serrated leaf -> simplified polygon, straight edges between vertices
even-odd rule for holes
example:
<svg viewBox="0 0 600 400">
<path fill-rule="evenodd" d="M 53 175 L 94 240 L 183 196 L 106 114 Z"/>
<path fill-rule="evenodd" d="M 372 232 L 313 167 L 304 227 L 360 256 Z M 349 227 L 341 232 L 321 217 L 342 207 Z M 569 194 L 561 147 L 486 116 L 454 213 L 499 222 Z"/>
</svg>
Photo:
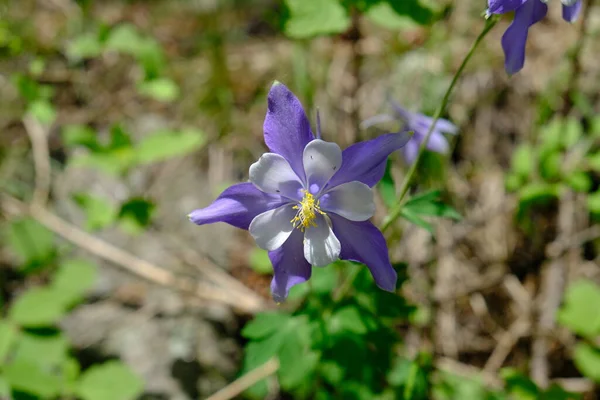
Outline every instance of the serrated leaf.
<svg viewBox="0 0 600 400">
<path fill-rule="evenodd" d="M 280 329 L 284 329 L 291 320 L 291 316 L 287 314 L 279 312 L 266 312 L 256 315 L 254 319 L 246 324 L 241 333 L 243 337 L 250 339 L 261 339 L 270 335 Z"/>
<path fill-rule="evenodd" d="M 12 347 L 18 337 L 18 333 L 15 327 L 11 324 L 9 322 L 0 320 L 0 365 L 2 365 L 5 359 Z"/>
<path fill-rule="evenodd" d="M 52 281 L 52 288 L 62 294 L 64 298 L 64 302 L 70 305 L 81 300 L 86 292 L 93 286 L 97 276 L 97 267 L 91 262 L 86 260 L 76 259 L 63 261 L 60 265 Z"/>
<path fill-rule="evenodd" d="M 573 358 L 575 364 L 582 374 L 600 384 L 600 350 L 587 343 L 580 341 L 575 346 Z"/>
<path fill-rule="evenodd" d="M 76 390 L 77 394 L 84 400 L 131 400 L 135 399 L 142 393 L 144 386 L 143 382 L 140 377 L 133 372 L 127 366 L 120 362 L 116 361 L 110 361 L 103 364 L 93 366 L 84 372 L 81 377 Z"/>
<path fill-rule="evenodd" d="M 46 336 L 36 335 L 29 333 L 24 333 L 18 337 L 15 347 L 15 351 L 14 360 L 30 363 L 34 363 L 43 369 L 49 370 L 62 365 L 66 359 L 69 345 L 65 337 L 61 334 Z"/>
<path fill-rule="evenodd" d="M 4 376 L 12 389 L 27 393 L 42 398 L 53 398 L 59 395 L 62 387 L 62 381 L 60 377 L 52 374 L 50 371 L 44 369 L 34 362 L 21 360 L 17 360 L 4 366 L 3 367 Z"/>
<path fill-rule="evenodd" d="M 9 311 L 9 319 L 15 323 L 27 327 L 41 327 L 55 324 L 66 313 L 66 305 L 63 297 L 61 293 L 50 288 L 34 288 L 29 290 L 17 298 L 12 305 Z"/>
<path fill-rule="evenodd" d="M 166 78 L 159 78 L 148 81 L 145 81 L 138 84 L 137 89 L 140 94 L 162 102 L 171 102 L 177 99 L 179 95 L 179 88 L 175 82 Z"/>
<path fill-rule="evenodd" d="M 593 338 L 600 334 L 600 315 L 598 312 L 598 304 L 600 304 L 600 287 L 588 280 L 579 280 L 569 285 L 566 291 L 564 303 L 560 310 L 557 317 L 559 323 L 567 327 L 574 332 L 586 337 Z"/>
<path fill-rule="evenodd" d="M 191 130 L 181 132 L 169 131 L 161 131 L 146 137 L 136 146 L 136 158 L 138 163 L 142 164 L 158 162 L 192 153 L 202 147 L 205 141 L 204 135 L 201 131 Z"/>
<path fill-rule="evenodd" d="M 72 196 L 76 202 L 83 210 L 86 216 L 86 228 L 92 231 L 102 229 L 112 224 L 116 220 L 117 214 L 117 208 L 105 198 L 94 196 L 87 193 L 77 193 Z"/>
<path fill-rule="evenodd" d="M 348 305 L 336 311 L 330 318 L 328 322 L 328 329 L 331 334 L 338 334 L 344 332 L 351 332 L 362 336 L 374 328 L 374 324 L 370 317 L 360 311 L 356 305 Z"/>
<path fill-rule="evenodd" d="M 21 262 L 25 267 L 42 265 L 52 260 L 56 253 L 55 251 L 54 234 L 49 230 L 34 219 L 28 217 L 14 220 L 10 224 L 7 234 L 7 240 L 11 250 L 15 252 Z"/>
<path fill-rule="evenodd" d="M 319 353 L 310 350 L 309 345 L 310 343 L 306 335 L 303 335 L 301 331 L 291 331 L 286 337 L 281 346 L 278 352 L 280 366 L 278 373 L 282 387 L 287 390 L 291 390 L 302 384 L 303 381 L 313 374 L 315 370 L 320 357 Z"/>
<path fill-rule="evenodd" d="M 336 0 L 286 0 L 286 4 L 290 12 L 290 18 L 286 21 L 285 28 L 285 33 L 289 36 L 297 39 L 306 38 L 319 35 L 326 35 L 340 33 L 348 29 L 350 22 L 350 18 L 346 9 Z"/>
</svg>

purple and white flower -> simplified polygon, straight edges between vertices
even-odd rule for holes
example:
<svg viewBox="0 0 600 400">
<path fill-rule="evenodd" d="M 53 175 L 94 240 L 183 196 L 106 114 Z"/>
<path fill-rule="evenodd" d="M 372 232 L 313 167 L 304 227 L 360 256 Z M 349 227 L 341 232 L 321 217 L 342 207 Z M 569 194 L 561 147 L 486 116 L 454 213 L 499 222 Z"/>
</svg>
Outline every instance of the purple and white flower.
<svg viewBox="0 0 600 400">
<path fill-rule="evenodd" d="M 525 50 L 528 33 L 530 27 L 544 18 L 548 12 L 547 0 L 488 0 L 488 7 L 487 14 L 502 14 L 514 11 L 515 15 L 513 21 L 504 34 L 502 38 L 502 45 L 505 55 L 505 68 L 508 74 L 513 74 L 518 72 L 523 68 L 525 60 Z M 562 4 L 562 15 L 564 20 L 571 23 L 576 21 L 582 9 L 582 0 L 561 0 Z"/>
<path fill-rule="evenodd" d="M 433 122 L 433 118 L 427 116 L 419 113 L 412 112 L 406 109 L 392 99 L 387 99 L 393 111 L 393 115 L 387 114 L 380 114 L 372 117 L 362 122 L 361 126 L 365 129 L 380 123 L 396 122 L 400 122 L 400 132 L 408 133 L 413 132 L 412 137 L 406 145 L 401 150 L 403 157 L 408 164 L 412 164 L 416 158 L 421 144 L 425 139 L 430 128 Z M 426 149 L 442 154 L 446 154 L 449 150 L 449 144 L 444 134 L 456 134 L 459 130 L 454 124 L 445 119 L 438 119 L 436 125 L 429 138 Z"/>
<path fill-rule="evenodd" d="M 310 279 L 312 266 L 324 266 L 338 259 L 353 260 L 366 264 L 378 286 L 387 291 L 395 290 L 397 275 L 390 263 L 386 242 L 381 232 L 369 221 L 375 210 L 372 187 L 383 177 L 387 156 L 405 145 L 410 136 L 403 134 L 387 134 L 372 140 L 355 144 L 342 151 L 338 145 L 315 138 L 304 110 L 296 96 L 283 84 L 275 82 L 268 95 L 268 109 L 263 127 L 265 142 L 269 149 L 249 170 L 249 182 L 237 184 L 228 188 L 208 207 L 193 211 L 189 216 L 191 221 L 199 225 L 217 222 L 223 222 L 249 231 L 259 247 L 269 251 L 269 256 L 274 268 L 271 290 L 275 301 L 284 301 L 291 287 Z"/>
</svg>

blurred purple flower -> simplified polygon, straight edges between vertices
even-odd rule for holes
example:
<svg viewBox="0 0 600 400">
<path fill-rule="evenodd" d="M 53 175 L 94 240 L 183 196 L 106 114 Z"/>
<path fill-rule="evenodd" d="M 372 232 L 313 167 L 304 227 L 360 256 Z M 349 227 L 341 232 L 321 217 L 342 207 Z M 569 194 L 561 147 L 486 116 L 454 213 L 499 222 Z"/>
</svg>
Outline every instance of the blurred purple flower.
<svg viewBox="0 0 600 400">
<path fill-rule="evenodd" d="M 505 68 L 508 74 L 512 75 L 518 72 L 523 68 L 525 60 L 525 50 L 528 33 L 530 27 L 545 17 L 548 11 L 547 0 L 488 0 L 488 7 L 487 14 L 503 14 L 514 10 L 515 14 L 513 21 L 504 34 L 502 38 L 502 45 L 505 55 Z M 582 7 L 582 0 L 561 0 L 562 4 L 562 15 L 564 20 L 571 23 L 577 19 Z"/>
<path fill-rule="evenodd" d="M 412 139 L 400 150 L 405 160 L 408 164 L 412 164 L 415 160 L 420 146 L 424 140 L 433 122 L 433 118 L 417 113 L 409 111 L 393 100 L 389 99 L 394 115 L 384 114 L 377 115 L 362 122 L 361 127 L 367 128 L 377 124 L 389 122 L 401 122 L 400 132 L 413 132 Z M 444 133 L 451 134 L 456 134 L 458 130 L 456 126 L 446 119 L 439 119 L 434 129 L 431 134 L 426 149 L 446 155 L 449 149 L 449 145 Z"/>
<path fill-rule="evenodd" d="M 264 124 L 264 138 L 270 152 L 263 154 L 257 162 L 251 165 L 249 172 L 249 182 L 233 185 L 227 189 L 208 207 L 193 211 L 189 216 L 190 220 L 199 225 L 217 222 L 223 222 L 249 231 L 259 247 L 269 251 L 269 256 L 274 268 L 274 275 L 271 285 L 272 297 L 277 301 L 284 301 L 292 286 L 310 279 L 312 266 L 324 266 L 338 259 L 353 260 L 366 264 L 378 286 L 387 291 L 395 291 L 397 274 L 390 264 L 386 242 L 380 231 L 369 221 L 375 210 L 372 187 L 383 177 L 387 156 L 407 144 L 409 136 L 405 134 L 387 134 L 372 140 L 355 144 L 342 151 L 338 145 L 315 138 L 304 110 L 296 96 L 283 84 L 275 82 L 268 93 L 268 109 Z"/>
</svg>

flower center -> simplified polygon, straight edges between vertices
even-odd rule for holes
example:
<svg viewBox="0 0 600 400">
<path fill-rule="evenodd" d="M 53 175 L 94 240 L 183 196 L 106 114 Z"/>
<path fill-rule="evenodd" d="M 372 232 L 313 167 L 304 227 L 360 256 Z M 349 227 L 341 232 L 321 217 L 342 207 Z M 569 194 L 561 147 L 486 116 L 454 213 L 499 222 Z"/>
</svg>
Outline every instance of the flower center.
<svg viewBox="0 0 600 400">
<path fill-rule="evenodd" d="M 321 211 L 318 200 L 315 201 L 314 195 L 307 190 L 303 190 L 304 196 L 299 204 L 292 208 L 298 210 L 295 217 L 290 221 L 294 227 L 299 228 L 303 233 L 306 228 L 313 227 L 317 227 L 315 220 L 318 214 L 326 215 Z"/>
</svg>

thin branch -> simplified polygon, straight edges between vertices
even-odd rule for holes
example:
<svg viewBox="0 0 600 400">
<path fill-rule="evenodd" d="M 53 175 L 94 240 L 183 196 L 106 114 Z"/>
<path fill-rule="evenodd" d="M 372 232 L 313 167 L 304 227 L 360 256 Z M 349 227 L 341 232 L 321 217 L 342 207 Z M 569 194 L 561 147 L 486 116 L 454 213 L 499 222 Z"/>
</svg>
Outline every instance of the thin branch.
<svg viewBox="0 0 600 400">
<path fill-rule="evenodd" d="M 205 400 L 229 400 L 234 398 L 258 382 L 276 373 L 280 365 L 277 359 L 270 359 L 266 363 L 242 376 L 209 397 Z"/>
<path fill-rule="evenodd" d="M 44 206 L 47 202 L 50 193 L 51 177 L 51 171 L 49 151 L 47 137 L 48 139 L 48 131 L 34 118 L 26 115 L 23 119 L 23 124 L 28 135 L 32 145 L 35 173 L 35 187 L 32 199 L 32 205 L 40 207 Z"/>
<path fill-rule="evenodd" d="M 214 286 L 199 282 L 192 282 L 188 279 L 179 278 L 169 271 L 159 267 L 93 236 L 55 215 L 44 208 L 33 205 L 29 206 L 13 197 L 4 195 L 1 204 L 1 208 L 6 214 L 18 216 L 23 215 L 29 215 L 47 228 L 79 247 L 136 275 L 153 283 L 174 288 L 183 292 L 189 293 L 201 300 L 218 302 L 247 313 L 257 313 L 265 308 L 264 302 L 258 301 L 257 298 L 244 297 L 245 301 L 240 301 L 239 297 L 232 293 Z"/>
</svg>

